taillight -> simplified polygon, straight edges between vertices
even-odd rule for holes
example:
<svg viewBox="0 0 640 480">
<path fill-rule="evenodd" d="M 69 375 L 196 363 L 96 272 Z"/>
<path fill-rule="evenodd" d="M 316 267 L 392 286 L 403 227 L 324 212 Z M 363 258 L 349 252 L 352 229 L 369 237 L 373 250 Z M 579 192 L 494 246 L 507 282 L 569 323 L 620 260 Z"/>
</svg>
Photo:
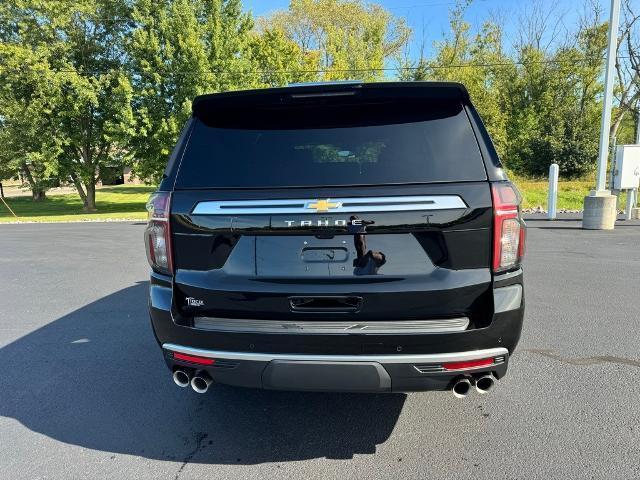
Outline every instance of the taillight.
<svg viewBox="0 0 640 480">
<path fill-rule="evenodd" d="M 493 256 L 492 269 L 496 272 L 512 268 L 520 263 L 524 254 L 525 225 L 521 218 L 519 209 L 520 199 L 519 194 L 510 183 L 496 183 L 491 186 L 494 210 L 494 225 Z"/>
<path fill-rule="evenodd" d="M 150 197 L 146 205 L 148 213 L 148 222 L 145 232 L 145 241 L 147 258 L 150 265 L 153 269 L 162 273 L 173 274 L 173 269 L 170 228 L 169 216 L 170 212 L 170 202 L 171 196 L 170 192 L 155 192 Z"/>
</svg>

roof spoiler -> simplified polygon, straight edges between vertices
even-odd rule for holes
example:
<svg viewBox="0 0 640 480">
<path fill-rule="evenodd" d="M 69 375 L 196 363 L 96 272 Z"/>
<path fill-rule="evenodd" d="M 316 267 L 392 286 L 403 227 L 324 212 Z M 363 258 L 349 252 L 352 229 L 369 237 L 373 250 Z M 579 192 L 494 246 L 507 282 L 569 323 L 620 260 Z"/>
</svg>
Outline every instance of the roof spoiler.
<svg viewBox="0 0 640 480">
<path fill-rule="evenodd" d="M 193 115 L 199 117 L 216 109 L 250 107 L 254 108 L 280 106 L 314 98 L 341 97 L 357 97 L 365 101 L 371 101 L 456 100 L 466 103 L 470 103 L 468 92 L 462 84 L 453 82 L 391 82 L 365 83 L 358 81 L 344 81 L 342 82 L 323 82 L 296 84 L 285 87 L 238 91 L 232 91 L 198 96 L 194 100 L 192 108 Z"/>
</svg>

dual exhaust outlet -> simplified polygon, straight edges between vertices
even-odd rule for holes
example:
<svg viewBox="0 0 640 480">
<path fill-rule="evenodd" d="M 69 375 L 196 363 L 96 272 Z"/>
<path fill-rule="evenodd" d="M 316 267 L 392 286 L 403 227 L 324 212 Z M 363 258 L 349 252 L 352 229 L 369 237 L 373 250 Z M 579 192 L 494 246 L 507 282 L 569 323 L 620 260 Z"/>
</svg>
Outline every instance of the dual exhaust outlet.
<svg viewBox="0 0 640 480">
<path fill-rule="evenodd" d="M 497 382 L 496 378 L 492 373 L 480 375 L 476 377 L 462 377 L 456 380 L 452 388 L 453 395 L 458 398 L 464 398 L 469 394 L 474 386 L 476 390 L 479 394 L 485 394 L 492 390 Z M 209 374 L 203 370 L 195 372 L 189 369 L 174 369 L 173 376 L 174 383 L 180 387 L 185 388 L 189 386 L 197 393 L 203 394 L 207 392 L 213 381 Z"/>
<path fill-rule="evenodd" d="M 477 392 L 484 395 L 493 389 L 498 380 L 493 374 L 489 373 L 490 374 L 482 374 L 476 377 L 462 377 L 456 380 L 452 388 L 453 395 L 457 398 L 464 398 L 470 393 L 474 385 Z"/>
<path fill-rule="evenodd" d="M 192 370 L 186 369 L 175 369 L 173 375 L 174 383 L 180 387 L 185 388 L 189 386 L 197 393 L 203 394 L 207 392 L 213 381 L 209 374 L 205 371 L 199 371 L 194 373 Z"/>
</svg>

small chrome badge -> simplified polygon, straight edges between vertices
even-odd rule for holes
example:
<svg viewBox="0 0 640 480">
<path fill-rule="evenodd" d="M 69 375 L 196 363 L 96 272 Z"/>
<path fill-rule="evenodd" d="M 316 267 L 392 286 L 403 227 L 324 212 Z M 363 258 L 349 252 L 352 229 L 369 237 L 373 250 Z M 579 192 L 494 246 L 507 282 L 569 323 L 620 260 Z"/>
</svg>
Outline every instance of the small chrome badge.
<svg viewBox="0 0 640 480">
<path fill-rule="evenodd" d="M 331 209 L 340 208 L 343 202 L 331 202 L 330 199 L 319 199 L 314 202 L 308 202 L 304 208 L 311 209 L 315 209 L 317 213 L 326 213 Z"/>
<path fill-rule="evenodd" d="M 185 297 L 185 301 L 188 306 L 195 307 L 199 307 L 204 305 L 204 304 L 203 300 L 198 299 L 191 297 L 187 297 L 186 299 Z"/>
</svg>

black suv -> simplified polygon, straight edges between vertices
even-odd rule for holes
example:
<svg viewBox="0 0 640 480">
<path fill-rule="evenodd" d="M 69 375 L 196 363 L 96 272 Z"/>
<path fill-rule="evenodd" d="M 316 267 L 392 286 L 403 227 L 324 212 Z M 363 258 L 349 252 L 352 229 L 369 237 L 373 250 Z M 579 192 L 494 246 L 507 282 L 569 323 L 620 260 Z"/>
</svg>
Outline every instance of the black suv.
<svg viewBox="0 0 640 480">
<path fill-rule="evenodd" d="M 508 361 L 519 339 L 524 313 L 522 262 L 525 231 L 518 192 L 506 177 L 490 139 L 463 86 L 455 83 L 374 83 L 348 82 L 222 93 L 196 97 L 193 112 L 170 158 L 158 191 L 148 200 L 149 221 L 145 234 L 147 255 L 152 268 L 149 305 L 153 329 L 176 384 L 204 394 L 212 382 L 279 390 L 377 392 L 451 389 L 456 396 L 466 396 L 473 388 L 484 394 L 506 373 Z"/>
</svg>

